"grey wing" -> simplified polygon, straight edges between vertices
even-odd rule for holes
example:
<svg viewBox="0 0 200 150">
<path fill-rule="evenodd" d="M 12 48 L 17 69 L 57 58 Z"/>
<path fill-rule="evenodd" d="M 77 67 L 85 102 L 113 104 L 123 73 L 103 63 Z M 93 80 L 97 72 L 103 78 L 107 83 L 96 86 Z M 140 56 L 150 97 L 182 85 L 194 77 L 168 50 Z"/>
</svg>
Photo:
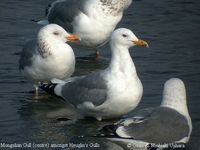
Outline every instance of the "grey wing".
<svg viewBox="0 0 200 150">
<path fill-rule="evenodd" d="M 96 72 L 82 78 L 77 79 L 73 82 L 66 83 L 62 88 L 62 97 L 66 100 L 68 101 L 75 106 L 76 106 L 85 102 L 91 102 L 96 106 L 100 105 L 105 102 L 107 95 L 107 90 L 106 81 L 103 76 L 102 72 Z"/>
<path fill-rule="evenodd" d="M 36 43 L 33 39 L 32 41 L 29 41 L 24 47 L 20 55 L 19 64 L 19 69 L 22 70 L 23 70 L 25 66 L 30 66 L 32 63 L 31 59 L 34 54 L 35 54 L 35 49 Z"/>
<path fill-rule="evenodd" d="M 55 23 L 63 27 L 67 31 L 72 33 L 73 31 L 73 27 L 72 23 L 75 17 L 81 12 L 86 13 L 86 11 L 84 9 L 84 5 L 86 0 L 65 0 L 67 1 L 63 1 L 55 3 L 49 10 L 48 15 L 48 21 L 51 23 Z"/>
<path fill-rule="evenodd" d="M 168 108 L 161 107 L 156 109 L 148 116 L 141 121 L 135 123 L 134 121 L 127 126 L 122 126 L 117 129 L 117 133 L 120 137 L 120 134 L 126 135 L 127 137 L 131 137 L 137 140 L 141 140 L 152 143 L 161 143 L 159 144 L 166 143 L 171 143 L 182 139 L 183 138 L 188 136 L 189 130 L 189 126 L 187 120 L 184 116 L 172 109 Z"/>
</svg>

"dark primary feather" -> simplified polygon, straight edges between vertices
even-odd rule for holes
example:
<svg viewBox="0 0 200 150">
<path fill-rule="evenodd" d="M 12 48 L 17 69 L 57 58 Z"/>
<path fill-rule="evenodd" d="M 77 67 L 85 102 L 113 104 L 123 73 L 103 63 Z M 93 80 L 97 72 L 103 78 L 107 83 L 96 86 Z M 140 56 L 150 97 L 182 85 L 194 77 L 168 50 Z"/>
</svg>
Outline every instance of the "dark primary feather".
<svg viewBox="0 0 200 150">
<path fill-rule="evenodd" d="M 48 84 L 44 83 L 41 83 L 39 87 L 46 92 L 57 97 L 62 99 L 63 101 L 63 98 L 55 94 L 54 90 L 57 84 L 52 83 Z"/>
<path fill-rule="evenodd" d="M 86 11 L 84 9 L 84 3 L 88 0 L 65 0 L 67 1 L 57 3 L 51 8 L 49 13 L 48 14 L 48 21 L 51 23 L 55 23 L 61 26 L 66 30 L 72 33 L 73 31 L 73 27 L 72 23 L 74 18 L 81 12 L 86 14 Z"/>
<path fill-rule="evenodd" d="M 42 83 L 39 87 L 48 93 L 52 95 L 55 95 L 54 90 L 57 84 L 52 84 L 54 83 L 48 84 Z"/>
<path fill-rule="evenodd" d="M 146 141 L 152 143 L 161 143 L 159 144 L 166 143 L 172 143 L 176 141 L 180 140 L 185 137 L 188 136 L 189 130 L 189 126 L 186 118 L 182 115 L 176 111 L 172 109 L 164 107 L 160 107 L 156 109 L 150 114 L 150 115 L 145 118 L 144 118 L 143 122 L 137 123 L 132 123 L 128 126 L 124 126 L 124 133 L 130 136 L 134 139 Z"/>
<path fill-rule="evenodd" d="M 20 56 L 19 63 L 19 69 L 22 70 L 23 70 L 25 66 L 30 66 L 32 63 L 31 58 L 34 54 L 35 52 L 34 48 L 35 50 L 36 41 L 34 40 L 32 40 L 28 42 L 23 49 Z"/>
<path fill-rule="evenodd" d="M 87 102 L 91 102 L 96 106 L 100 105 L 105 102 L 107 95 L 107 89 L 106 82 L 103 76 L 102 72 L 96 72 L 84 77 L 76 79 L 74 82 L 70 82 L 64 85 L 62 89 L 62 97 L 66 100 L 70 102 L 72 104 L 76 106 L 83 103 L 84 102 L 89 101 Z"/>
</svg>

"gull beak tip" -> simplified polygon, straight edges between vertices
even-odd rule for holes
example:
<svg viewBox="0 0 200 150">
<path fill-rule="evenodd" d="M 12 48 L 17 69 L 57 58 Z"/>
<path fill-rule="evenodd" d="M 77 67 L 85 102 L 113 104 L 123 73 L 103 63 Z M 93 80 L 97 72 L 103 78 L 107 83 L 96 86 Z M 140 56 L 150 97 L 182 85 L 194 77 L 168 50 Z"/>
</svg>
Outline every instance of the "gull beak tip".
<svg viewBox="0 0 200 150">
<path fill-rule="evenodd" d="M 140 39 L 137 40 L 139 41 L 132 41 L 137 45 L 143 47 L 149 48 L 149 44 L 145 41 Z"/>
<path fill-rule="evenodd" d="M 149 44 L 147 42 L 146 44 L 146 48 L 149 48 Z"/>
<path fill-rule="evenodd" d="M 76 41 L 74 42 L 78 41 L 81 41 L 81 39 L 79 35 L 73 34 L 71 34 L 65 38 L 69 41 Z"/>
</svg>

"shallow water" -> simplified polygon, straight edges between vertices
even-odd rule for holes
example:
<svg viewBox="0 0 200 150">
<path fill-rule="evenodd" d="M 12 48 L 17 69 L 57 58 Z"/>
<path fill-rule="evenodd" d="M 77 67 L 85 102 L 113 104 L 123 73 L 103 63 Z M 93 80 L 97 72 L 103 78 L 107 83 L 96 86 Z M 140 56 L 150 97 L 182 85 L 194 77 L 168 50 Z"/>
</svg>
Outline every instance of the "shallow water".
<svg viewBox="0 0 200 150">
<path fill-rule="evenodd" d="M 178 0 L 174 1 L 168 0 L 164 0 L 160 1 L 156 0 L 136 0 L 125 14 L 125 17 L 118 27 L 126 27 L 131 29 L 140 38 L 144 39 L 149 42 L 150 48 L 146 49 L 140 48 L 134 48 L 131 53 L 137 68 L 138 74 L 144 86 L 144 95 L 142 100 L 137 109 L 156 106 L 160 105 L 162 89 L 164 82 L 171 77 L 179 77 L 185 82 L 187 90 L 189 112 L 192 118 L 193 126 L 193 130 L 190 141 L 187 146 L 187 149 L 195 150 L 199 149 L 200 137 L 200 103 L 198 100 L 200 97 L 199 91 L 200 87 L 200 56 L 200 49 L 199 38 L 200 32 L 199 28 L 200 20 L 200 2 L 193 0 Z M 19 54 L 25 42 L 34 37 L 40 26 L 29 20 L 32 19 L 42 19 L 44 16 L 44 8 L 50 0 L 37 0 L 33 1 L 19 0 L 1 0 L 0 5 L 0 48 L 1 52 L 0 59 L 0 142 L 13 143 L 35 142 L 36 143 L 65 143 L 72 137 L 79 135 L 89 134 L 95 131 L 99 127 L 108 123 L 107 121 L 99 122 L 92 120 L 81 120 L 74 124 L 66 124 L 62 119 L 56 120 L 62 110 L 66 110 L 66 105 L 60 100 L 45 93 L 41 92 L 39 98 L 35 98 L 31 90 L 33 90 L 31 83 L 24 78 L 18 70 L 18 62 Z M 110 55 L 107 45 L 100 49 L 105 59 L 98 61 L 80 59 L 77 63 L 76 74 L 83 74 L 88 73 L 94 70 L 105 68 L 108 64 Z M 76 51 L 77 56 L 86 56 L 80 51 Z"/>
</svg>

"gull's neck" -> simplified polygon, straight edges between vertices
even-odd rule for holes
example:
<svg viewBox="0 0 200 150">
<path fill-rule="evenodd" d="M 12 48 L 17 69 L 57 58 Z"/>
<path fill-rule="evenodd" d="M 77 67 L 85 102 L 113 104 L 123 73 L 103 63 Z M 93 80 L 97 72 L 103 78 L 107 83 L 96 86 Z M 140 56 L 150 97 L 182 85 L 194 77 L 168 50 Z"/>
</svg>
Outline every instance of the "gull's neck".
<svg viewBox="0 0 200 150">
<path fill-rule="evenodd" d="M 129 52 L 128 48 L 125 47 L 118 44 L 110 44 L 112 55 L 110 64 L 109 69 L 113 71 L 114 72 L 120 72 L 127 76 L 131 76 L 136 75 L 137 77 L 136 69 Z"/>
<path fill-rule="evenodd" d="M 169 92 L 170 91 L 164 91 L 163 94 L 163 99 L 161 105 L 163 107 L 168 107 L 173 109 L 177 111 L 183 115 L 185 116 L 189 116 L 187 105 L 186 98 L 186 93 L 184 89 L 184 91 L 182 90 L 173 89 Z"/>
<path fill-rule="evenodd" d="M 37 42 L 38 50 L 40 54 L 43 58 L 47 58 L 47 57 L 52 55 L 52 51 L 51 48 L 52 50 L 50 42 L 43 36 L 41 36 L 39 35 L 37 39 L 38 39 Z"/>
<path fill-rule="evenodd" d="M 62 41 L 58 40 L 54 38 L 51 38 L 50 36 L 38 36 L 38 42 L 37 40 L 38 45 L 38 49 L 40 54 L 43 58 L 55 57 L 64 56 L 64 55 L 67 51 L 71 49 L 72 48 L 66 48 L 68 45 Z M 47 39 L 46 37 L 47 37 L 49 38 Z"/>
</svg>

